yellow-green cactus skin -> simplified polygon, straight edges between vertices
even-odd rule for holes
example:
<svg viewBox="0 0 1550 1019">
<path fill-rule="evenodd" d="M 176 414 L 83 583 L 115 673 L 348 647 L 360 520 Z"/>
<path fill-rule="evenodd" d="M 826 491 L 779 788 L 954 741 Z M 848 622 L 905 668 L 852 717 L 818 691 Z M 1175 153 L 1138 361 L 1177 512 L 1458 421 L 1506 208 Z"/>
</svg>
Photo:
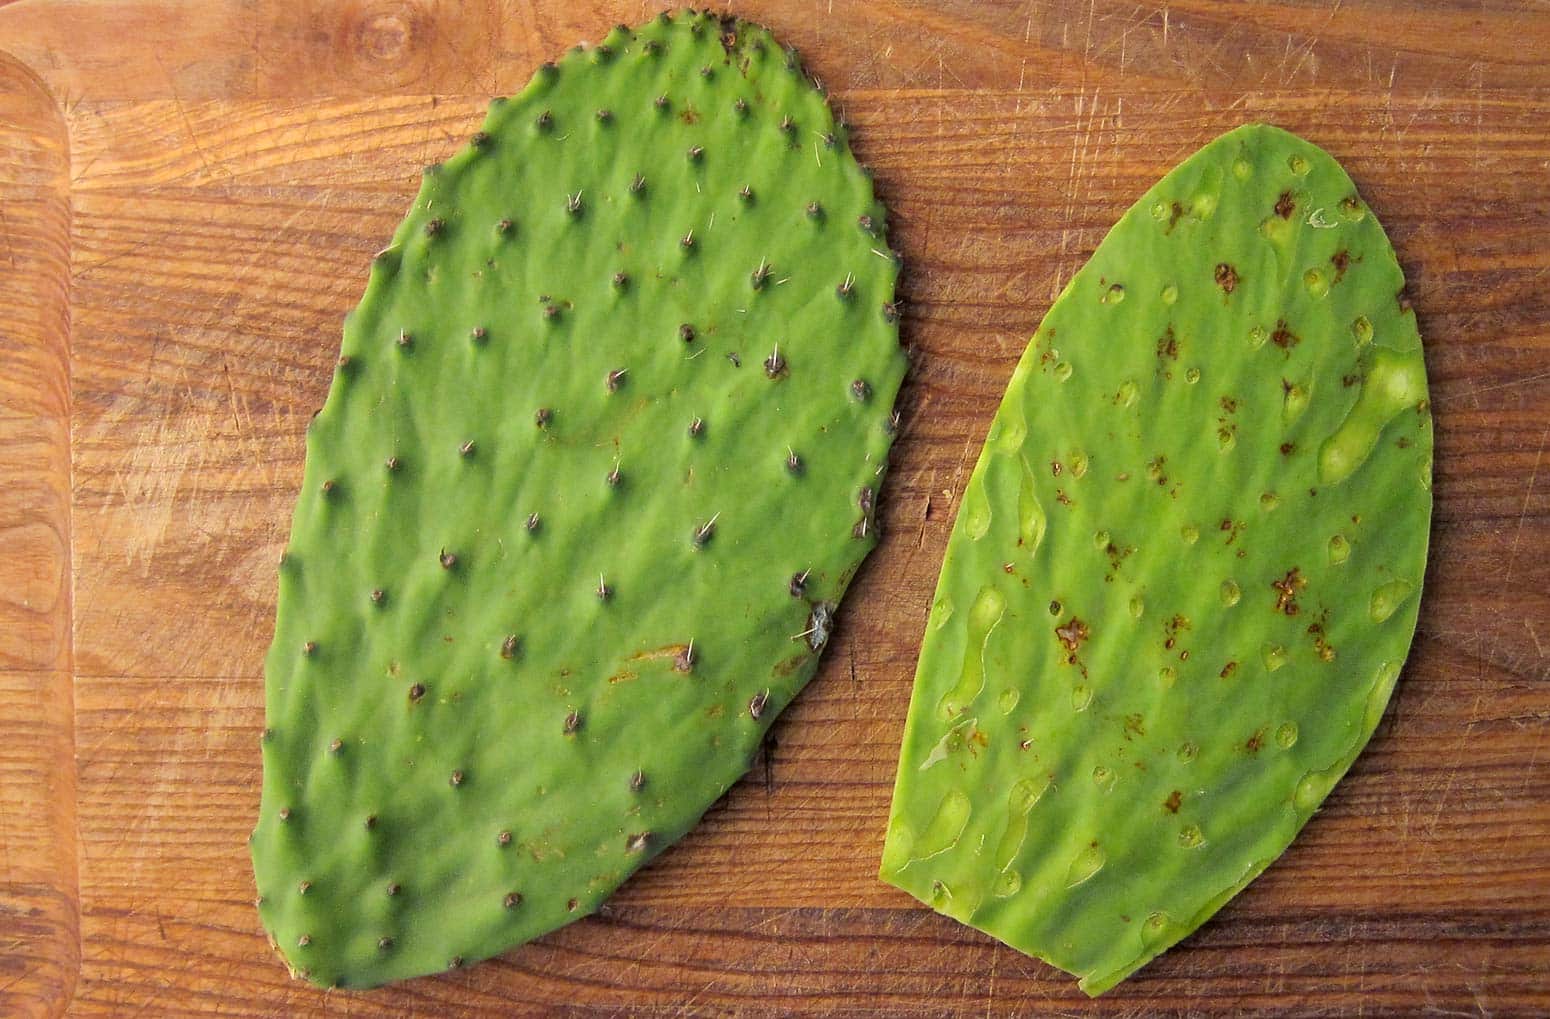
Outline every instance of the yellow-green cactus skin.
<svg viewBox="0 0 1550 1019">
<path fill-rule="evenodd" d="M 893 294 L 899 265 L 886 240 L 884 211 L 819 88 L 763 28 L 682 11 L 547 64 L 518 96 L 496 101 L 471 145 L 426 175 L 409 214 L 373 265 L 364 297 L 346 323 L 338 369 L 308 436 L 305 475 L 281 572 L 275 638 L 268 657 L 263 797 L 252 846 L 261 918 L 292 971 L 320 985 L 358 988 L 469 964 L 591 913 L 638 867 L 680 837 L 748 767 L 772 721 L 812 675 L 843 592 L 876 539 L 874 508 L 894 430 L 892 407 L 905 367 Z"/>
<path fill-rule="evenodd" d="M 907 725 L 880 875 L 938 910 L 1078 976 L 1086 992 L 1099 995 L 1193 931 L 1281 854 L 1370 739 L 1406 658 L 1415 627 L 1428 544 L 1433 436 L 1421 342 L 1391 243 L 1343 169 L 1327 153 L 1280 129 L 1252 124 L 1217 138 L 1167 175 L 1125 214 L 1050 310 L 1019 362 L 962 499 L 930 614 Z"/>
</svg>

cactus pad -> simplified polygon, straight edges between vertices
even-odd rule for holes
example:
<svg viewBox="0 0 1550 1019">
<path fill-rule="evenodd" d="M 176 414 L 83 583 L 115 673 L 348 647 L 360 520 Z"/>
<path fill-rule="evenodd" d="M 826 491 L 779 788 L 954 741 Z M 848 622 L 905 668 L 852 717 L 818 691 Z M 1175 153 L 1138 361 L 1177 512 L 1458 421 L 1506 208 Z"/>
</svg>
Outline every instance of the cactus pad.
<svg viewBox="0 0 1550 1019">
<path fill-rule="evenodd" d="M 1413 637 L 1428 542 L 1432 432 L 1421 343 L 1390 242 L 1340 166 L 1321 150 L 1281 130 L 1253 124 L 1220 137 L 1168 174 L 1122 218 L 1047 314 L 1016 369 L 962 500 L 931 611 L 907 724 L 881 876 L 937 909 L 1078 976 L 1085 991 L 1099 994 L 1190 933 L 1279 856 L 1363 748 L 1382 714 Z"/>
<path fill-rule="evenodd" d="M 892 294 L 899 269 L 872 186 L 818 88 L 762 28 L 687 12 L 610 36 L 543 68 L 517 97 L 496 101 L 470 146 L 427 174 L 410 213 L 373 265 L 363 301 L 348 318 L 328 400 L 309 430 L 304 479 L 281 572 L 275 639 L 268 655 L 263 797 L 252 845 L 261 919 L 294 972 L 322 985 L 364 987 L 475 962 L 592 912 L 632 872 L 682 835 L 748 767 L 770 723 L 812 675 L 843 591 L 874 541 L 873 508 L 893 433 L 892 404 L 904 370 Z"/>
</svg>

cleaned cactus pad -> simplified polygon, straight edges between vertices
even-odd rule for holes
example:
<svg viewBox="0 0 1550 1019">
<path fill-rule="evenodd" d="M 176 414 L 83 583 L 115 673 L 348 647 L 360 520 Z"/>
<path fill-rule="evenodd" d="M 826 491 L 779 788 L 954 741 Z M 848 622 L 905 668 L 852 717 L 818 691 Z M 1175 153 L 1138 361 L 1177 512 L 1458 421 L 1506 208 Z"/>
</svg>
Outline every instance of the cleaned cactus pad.
<svg viewBox="0 0 1550 1019">
<path fill-rule="evenodd" d="M 1108 989 L 1199 926 L 1283 852 L 1366 743 L 1381 715 L 1412 641 L 1427 550 L 1433 441 L 1421 344 L 1391 244 L 1341 167 L 1322 150 L 1278 129 L 1254 125 L 1223 135 L 1173 170 L 1127 212 L 1047 314 L 1016 369 L 959 507 L 920 659 L 880 874 L 938 910 L 1076 975 L 1091 995 Z"/>
<path fill-rule="evenodd" d="M 363 300 L 347 321 L 333 386 L 308 435 L 305 477 L 281 571 L 275 638 L 268 657 L 263 799 L 252 845 L 262 920 L 293 971 L 319 984 L 361 987 L 472 963 L 590 913 L 635 869 L 682 835 L 747 768 L 772 720 L 812 675 L 842 593 L 875 539 L 872 510 L 893 434 L 891 409 L 904 369 L 893 302 L 898 263 L 884 236 L 884 212 L 819 89 L 762 28 L 686 12 L 627 30 L 542 69 L 520 95 L 495 104 L 469 147 L 427 174 L 413 208 L 373 267 Z"/>
</svg>

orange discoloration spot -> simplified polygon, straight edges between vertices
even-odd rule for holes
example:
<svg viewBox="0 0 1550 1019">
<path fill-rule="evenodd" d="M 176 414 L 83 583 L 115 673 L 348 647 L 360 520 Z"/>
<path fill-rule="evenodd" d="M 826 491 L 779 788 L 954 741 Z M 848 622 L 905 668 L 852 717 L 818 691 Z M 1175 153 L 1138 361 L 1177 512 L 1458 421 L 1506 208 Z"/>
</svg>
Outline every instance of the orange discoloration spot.
<svg viewBox="0 0 1550 1019">
<path fill-rule="evenodd" d="M 1182 794 L 1181 790 L 1174 789 L 1171 793 L 1163 805 L 1165 809 L 1174 814 L 1178 813 L 1182 803 Z"/>
</svg>

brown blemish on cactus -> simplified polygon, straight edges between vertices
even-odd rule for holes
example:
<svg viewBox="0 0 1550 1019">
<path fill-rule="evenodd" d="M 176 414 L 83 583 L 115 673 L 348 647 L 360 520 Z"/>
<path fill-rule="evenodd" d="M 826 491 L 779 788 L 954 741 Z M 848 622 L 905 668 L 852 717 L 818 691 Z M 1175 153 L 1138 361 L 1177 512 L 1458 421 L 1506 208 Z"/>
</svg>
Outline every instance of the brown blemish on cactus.
<svg viewBox="0 0 1550 1019">
<path fill-rule="evenodd" d="M 424 231 L 427 237 L 436 237 L 444 231 L 445 223 L 441 218 L 432 218 L 424 224 Z"/>
<path fill-rule="evenodd" d="M 1216 285 L 1227 295 L 1232 294 L 1238 285 L 1239 279 L 1238 273 L 1232 265 L 1224 262 L 1216 265 L 1214 275 Z"/>
<path fill-rule="evenodd" d="M 616 289 L 623 290 L 627 288 L 629 283 L 629 278 L 628 274 L 622 271 L 618 271 L 612 277 L 612 284 Z"/>
<path fill-rule="evenodd" d="M 497 222 L 496 227 L 497 232 L 503 235 L 509 234 L 513 228 L 513 221 L 508 218 L 503 218 Z"/>
<path fill-rule="evenodd" d="M 509 660 L 515 657 L 518 651 L 520 644 L 520 639 L 518 635 L 513 634 L 506 637 L 502 642 L 499 653 L 501 658 Z"/>
<path fill-rule="evenodd" d="M 538 428 L 542 429 L 547 427 L 551 421 L 553 416 L 552 410 L 546 407 L 541 407 L 535 413 L 534 418 L 535 424 Z"/>
<path fill-rule="evenodd" d="M 697 657 L 694 647 L 693 639 L 673 658 L 673 670 L 684 674 L 691 674 L 697 661 Z"/>
<path fill-rule="evenodd" d="M 460 787 L 464 783 L 465 776 L 463 770 L 453 770 L 450 775 L 449 780 L 449 784 L 454 788 Z"/>
<path fill-rule="evenodd" d="M 1350 253 L 1345 249 L 1341 249 L 1331 256 L 1330 261 L 1334 269 L 1333 285 L 1341 282 L 1351 262 Z"/>
<path fill-rule="evenodd" d="M 1307 632 L 1313 639 L 1315 650 L 1320 660 L 1324 662 L 1333 661 L 1336 655 L 1336 649 L 1327 641 L 1326 626 L 1328 615 L 1327 608 L 1318 618 L 1307 627 Z"/>
<path fill-rule="evenodd" d="M 1074 616 L 1069 621 L 1055 628 L 1055 634 L 1065 648 L 1068 654 L 1067 664 L 1075 664 L 1080 647 L 1090 637 L 1090 630 L 1086 623 Z"/>
<path fill-rule="evenodd" d="M 1156 342 L 1156 356 L 1160 359 L 1167 359 L 1177 361 L 1179 357 L 1179 345 L 1173 328 L 1170 324 L 1165 330 L 1164 335 Z"/>
<path fill-rule="evenodd" d="M 557 322 L 561 314 L 561 309 L 556 305 L 551 303 L 545 305 L 541 312 L 542 318 L 546 321 L 552 323 Z"/>
<path fill-rule="evenodd" d="M 1175 789 L 1170 794 L 1163 804 L 1164 808 L 1173 814 L 1177 814 L 1182 804 L 1182 790 Z"/>
<path fill-rule="evenodd" d="M 1289 441 L 1281 443 L 1278 451 L 1284 456 L 1290 456 L 1295 450 L 1295 443 Z"/>
<path fill-rule="evenodd" d="M 1165 638 L 1163 643 L 1164 649 L 1171 650 L 1177 645 L 1179 634 L 1192 628 L 1190 620 L 1181 614 L 1176 614 L 1164 622 Z"/>
<path fill-rule="evenodd" d="M 596 111 L 595 117 L 599 123 L 606 126 L 611 122 L 613 116 L 610 110 L 605 108 L 601 108 Z"/>
<path fill-rule="evenodd" d="M 1298 614 L 1299 607 L 1296 601 L 1297 594 L 1306 586 L 1306 579 L 1301 576 L 1299 568 L 1293 567 L 1282 578 L 1272 581 L 1270 586 L 1278 593 L 1274 609 L 1276 613 L 1291 616 Z"/>
<path fill-rule="evenodd" d="M 438 560 L 442 568 L 446 570 L 451 570 L 456 567 L 458 560 L 455 554 L 442 549 L 439 555 Z"/>
<path fill-rule="evenodd" d="M 522 896 L 516 892 L 508 892 L 503 898 L 502 902 L 504 908 L 509 910 L 517 907 L 522 901 Z"/>
<path fill-rule="evenodd" d="M 326 496 L 332 494 L 337 486 L 335 481 L 331 479 L 324 481 L 321 486 L 322 493 Z"/>
<path fill-rule="evenodd" d="M 343 746 L 343 740 L 335 736 L 330 742 L 328 748 L 329 752 L 336 754 L 340 752 Z"/>
<path fill-rule="evenodd" d="M 570 898 L 567 903 L 567 910 L 574 913 L 579 908 L 580 904 L 579 900 L 575 898 Z"/>
<path fill-rule="evenodd" d="M 1262 726 L 1246 740 L 1244 746 L 1245 751 L 1250 754 L 1256 754 L 1261 748 L 1266 729 Z"/>
<path fill-rule="evenodd" d="M 409 687 L 408 694 L 409 700 L 413 703 L 420 701 L 424 696 L 426 692 L 426 688 L 424 684 L 416 682 Z"/>
<path fill-rule="evenodd" d="M 1290 219 L 1296 210 L 1296 204 L 1292 191 L 1283 191 L 1278 198 L 1274 206 L 1274 213 L 1282 219 Z"/>
<path fill-rule="evenodd" d="M 1285 320 L 1278 320 L 1275 329 L 1271 335 L 1271 339 L 1274 344 L 1284 350 L 1290 350 L 1300 342 L 1300 337 L 1291 332 Z"/>
<path fill-rule="evenodd" d="M 1229 660 L 1219 672 L 1219 678 L 1224 679 L 1230 679 L 1236 672 L 1238 668 L 1238 663 L 1233 660 Z"/>
<path fill-rule="evenodd" d="M 496 839 L 498 846 L 505 847 L 510 845 L 512 841 L 512 833 L 507 830 L 503 830 L 497 833 Z"/>
</svg>

